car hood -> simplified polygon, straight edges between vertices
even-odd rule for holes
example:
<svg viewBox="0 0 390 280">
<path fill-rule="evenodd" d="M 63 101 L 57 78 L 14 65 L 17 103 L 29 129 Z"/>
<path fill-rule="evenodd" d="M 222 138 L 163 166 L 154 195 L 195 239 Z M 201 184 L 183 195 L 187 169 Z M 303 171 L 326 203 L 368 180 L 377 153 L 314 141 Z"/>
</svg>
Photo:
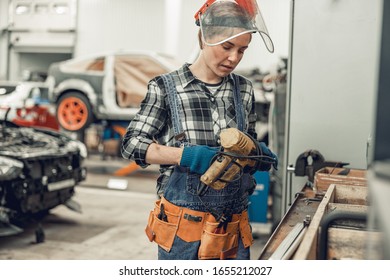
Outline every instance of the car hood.
<svg viewBox="0 0 390 280">
<path fill-rule="evenodd" d="M 7 122 L 9 125 L 0 125 L 1 140 L 0 143 L 0 155 L 18 159 L 25 159 L 33 157 L 60 156 L 72 152 L 80 152 L 80 145 L 76 145 L 77 140 L 73 140 L 67 135 L 53 131 L 28 127 L 17 127 Z"/>
</svg>

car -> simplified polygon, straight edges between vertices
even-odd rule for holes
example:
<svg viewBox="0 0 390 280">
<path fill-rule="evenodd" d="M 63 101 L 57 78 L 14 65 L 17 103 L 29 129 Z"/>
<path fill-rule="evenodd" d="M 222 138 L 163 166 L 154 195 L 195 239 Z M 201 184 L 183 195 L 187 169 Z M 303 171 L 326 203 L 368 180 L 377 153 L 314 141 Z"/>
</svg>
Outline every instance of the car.
<svg viewBox="0 0 390 280">
<path fill-rule="evenodd" d="M 75 193 L 75 187 L 82 181 L 86 179 L 87 170 L 83 163 L 87 155 L 86 146 L 81 142 L 72 138 L 64 132 L 46 128 L 22 127 L 3 119 L 0 123 L 0 237 L 19 233 L 23 230 L 23 226 L 30 221 L 35 221 L 49 213 L 51 209 L 60 205 L 64 205 L 73 210 L 81 212 L 81 206 L 72 199 Z M 37 236 L 37 242 L 42 242 L 42 230 Z"/>
<path fill-rule="evenodd" d="M 0 84 L 0 120 L 7 120 L 11 121 L 18 117 L 18 113 L 22 113 L 22 109 L 35 106 L 33 105 L 49 105 L 48 94 L 49 88 L 45 82 L 14 81 L 2 81 Z"/>
<path fill-rule="evenodd" d="M 9 116 L 9 111 L 10 105 L 9 107 L 10 102 L 8 101 L 15 91 L 19 83 L 20 82 L 14 81 L 0 81 L 0 120 L 2 120 Z"/>
<path fill-rule="evenodd" d="M 51 64 L 48 70 L 48 75 L 45 82 L 49 85 L 49 101 L 56 105 L 56 117 L 61 128 L 67 131 L 82 132 L 92 124 L 104 121 L 128 121 L 133 118 L 146 94 L 148 81 L 158 75 L 175 70 L 182 65 L 174 57 L 163 54 L 149 51 L 116 51 L 75 58 Z"/>
</svg>

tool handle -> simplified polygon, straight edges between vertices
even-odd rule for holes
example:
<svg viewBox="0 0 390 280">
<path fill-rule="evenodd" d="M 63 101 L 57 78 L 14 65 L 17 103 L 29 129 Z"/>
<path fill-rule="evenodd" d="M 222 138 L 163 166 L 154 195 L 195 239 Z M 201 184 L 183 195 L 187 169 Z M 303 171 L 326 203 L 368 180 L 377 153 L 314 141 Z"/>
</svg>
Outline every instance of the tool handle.
<svg viewBox="0 0 390 280">
<path fill-rule="evenodd" d="M 214 182 L 215 179 L 219 178 L 222 173 L 228 166 L 231 162 L 232 158 L 225 155 L 219 155 L 217 158 L 208 169 L 201 177 L 200 179 L 203 183 L 216 189 L 221 189 L 225 187 L 226 183 L 220 181 L 216 181 Z"/>
</svg>

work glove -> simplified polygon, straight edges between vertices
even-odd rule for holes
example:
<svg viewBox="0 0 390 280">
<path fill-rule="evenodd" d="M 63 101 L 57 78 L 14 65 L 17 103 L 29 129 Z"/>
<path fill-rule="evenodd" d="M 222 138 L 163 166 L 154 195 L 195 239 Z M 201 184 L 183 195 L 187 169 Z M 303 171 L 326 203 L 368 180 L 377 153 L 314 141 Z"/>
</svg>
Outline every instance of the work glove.
<svg viewBox="0 0 390 280">
<path fill-rule="evenodd" d="M 278 159 L 277 155 L 272 152 L 266 145 L 264 142 L 257 142 L 259 151 L 259 155 L 263 156 L 260 160 L 257 166 L 257 170 L 260 171 L 268 171 L 271 169 L 271 165 L 275 170 L 277 170 L 278 164 Z"/>
<path fill-rule="evenodd" d="M 205 173 L 211 164 L 214 157 L 219 150 L 219 148 L 200 145 L 196 146 L 185 146 L 181 157 L 180 166 L 189 168 L 190 172 L 196 173 L 202 175 Z"/>
</svg>

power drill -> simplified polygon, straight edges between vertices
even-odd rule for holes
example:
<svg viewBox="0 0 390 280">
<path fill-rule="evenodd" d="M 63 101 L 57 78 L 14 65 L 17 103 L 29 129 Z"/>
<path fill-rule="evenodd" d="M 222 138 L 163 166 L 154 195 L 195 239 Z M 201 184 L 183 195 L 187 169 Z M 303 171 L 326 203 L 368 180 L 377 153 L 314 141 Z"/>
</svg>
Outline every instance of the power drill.
<svg viewBox="0 0 390 280">
<path fill-rule="evenodd" d="M 257 162 L 249 156 L 257 156 L 258 154 L 256 140 L 252 139 L 247 135 L 235 128 L 228 128 L 220 132 L 221 145 L 224 151 L 219 154 L 214 162 L 210 166 L 206 172 L 200 178 L 201 182 L 217 190 L 223 189 L 227 183 L 232 181 L 242 170 L 245 166 L 254 167 Z"/>
</svg>

